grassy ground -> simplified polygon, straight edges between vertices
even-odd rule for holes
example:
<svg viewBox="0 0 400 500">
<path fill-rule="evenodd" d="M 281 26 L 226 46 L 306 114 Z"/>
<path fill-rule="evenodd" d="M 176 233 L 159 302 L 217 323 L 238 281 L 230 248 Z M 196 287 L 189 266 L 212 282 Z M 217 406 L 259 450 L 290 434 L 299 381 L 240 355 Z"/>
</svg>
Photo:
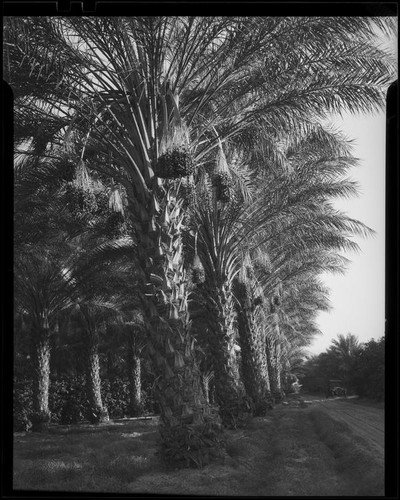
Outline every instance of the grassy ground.
<svg viewBox="0 0 400 500">
<path fill-rule="evenodd" d="M 14 490 L 75 491 L 137 493 L 162 493 L 194 495 L 314 496 L 335 495 L 383 495 L 383 464 L 377 462 L 366 443 L 354 437 L 346 426 L 332 420 L 328 415 L 315 409 L 282 408 L 272 411 L 267 417 L 254 419 L 248 429 L 227 431 L 227 459 L 201 469 L 175 470 L 162 464 L 156 453 L 158 436 L 156 420 L 109 424 L 98 427 L 92 426 L 53 428 L 48 435 L 20 434 L 14 436 Z"/>
</svg>

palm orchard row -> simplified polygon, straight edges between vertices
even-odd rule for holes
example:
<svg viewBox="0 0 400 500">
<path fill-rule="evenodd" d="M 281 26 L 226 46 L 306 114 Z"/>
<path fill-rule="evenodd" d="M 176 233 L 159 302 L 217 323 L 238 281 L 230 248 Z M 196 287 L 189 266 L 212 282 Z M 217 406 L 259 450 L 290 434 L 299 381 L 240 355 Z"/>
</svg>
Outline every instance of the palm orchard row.
<svg viewBox="0 0 400 500">
<path fill-rule="evenodd" d="M 93 415 L 99 420 L 107 415 L 100 389 L 98 337 L 119 334 L 131 352 L 130 372 L 139 374 L 137 359 L 146 358 L 155 381 L 163 450 L 166 457 L 197 465 L 208 461 L 223 445 L 223 426 L 245 425 L 250 415 L 262 413 L 282 395 L 282 381 L 301 350 L 317 332 L 315 321 L 317 311 L 328 307 L 327 292 L 318 280 L 322 271 L 342 272 L 347 261 L 339 252 L 356 248 L 351 235 L 370 233 L 369 228 L 332 208 L 334 197 L 355 195 L 357 186 L 345 174 L 356 162 L 344 137 L 320 123 L 331 111 L 369 112 L 380 108 L 395 68 L 389 56 L 373 42 L 378 29 L 388 32 L 394 28 L 389 19 L 355 18 L 214 18 L 202 17 L 98 18 L 7 18 L 5 24 L 5 75 L 14 92 L 15 140 L 15 222 L 16 330 L 31 342 L 34 418 L 38 428 L 49 419 L 48 395 L 52 338 L 77 330 L 84 343 L 87 389 Z M 215 394 L 211 401 L 206 387 L 212 371 Z"/>
</svg>

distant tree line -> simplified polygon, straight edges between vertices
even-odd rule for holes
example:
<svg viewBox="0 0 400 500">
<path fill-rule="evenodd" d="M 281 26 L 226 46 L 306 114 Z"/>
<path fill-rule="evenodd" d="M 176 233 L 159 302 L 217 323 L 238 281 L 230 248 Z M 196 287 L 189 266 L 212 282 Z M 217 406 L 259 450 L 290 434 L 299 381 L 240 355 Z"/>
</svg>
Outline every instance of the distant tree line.
<svg viewBox="0 0 400 500">
<path fill-rule="evenodd" d="M 325 393 L 328 386 L 329 380 L 341 380 L 347 389 L 348 394 L 352 393 L 364 397 L 381 401 L 385 399 L 385 337 L 376 340 L 372 339 L 364 343 L 360 343 L 355 335 L 347 334 L 347 336 L 341 335 L 336 339 L 332 341 L 332 345 L 323 353 L 309 358 L 302 367 L 300 378 L 304 391 L 314 393 Z"/>
</svg>

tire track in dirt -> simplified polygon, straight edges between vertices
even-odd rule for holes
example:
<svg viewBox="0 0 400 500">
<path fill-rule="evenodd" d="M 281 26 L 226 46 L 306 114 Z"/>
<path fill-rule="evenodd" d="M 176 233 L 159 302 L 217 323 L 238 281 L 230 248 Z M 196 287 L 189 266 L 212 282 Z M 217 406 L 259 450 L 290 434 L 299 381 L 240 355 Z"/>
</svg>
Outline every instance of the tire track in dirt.
<svg viewBox="0 0 400 500">
<path fill-rule="evenodd" d="M 382 459 L 384 458 L 384 410 L 380 410 L 375 408 L 362 407 L 354 405 L 350 403 L 338 400 L 336 401 L 329 401 L 328 403 L 320 402 L 320 406 L 331 416 L 338 421 L 341 421 L 347 424 L 355 434 L 361 437 L 371 445 L 373 449 L 377 451 Z"/>
</svg>

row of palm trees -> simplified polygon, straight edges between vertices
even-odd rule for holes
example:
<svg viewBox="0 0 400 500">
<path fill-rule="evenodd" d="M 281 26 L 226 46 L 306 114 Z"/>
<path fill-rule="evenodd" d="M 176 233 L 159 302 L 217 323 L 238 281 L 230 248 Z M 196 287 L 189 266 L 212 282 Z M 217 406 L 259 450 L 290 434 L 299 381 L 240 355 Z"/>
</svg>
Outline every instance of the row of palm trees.
<svg viewBox="0 0 400 500">
<path fill-rule="evenodd" d="M 98 382 L 97 328 L 113 315 L 144 330 L 147 354 L 156 378 L 163 449 L 168 457 L 198 463 L 206 462 L 220 447 L 222 425 L 242 425 L 253 412 L 262 412 L 282 395 L 282 376 L 316 332 L 315 320 L 317 311 L 328 307 L 327 293 L 317 278 L 325 270 L 342 272 L 347 261 L 339 252 L 355 248 L 351 235 L 372 233 L 367 227 L 332 208 L 332 198 L 356 194 L 356 185 L 344 175 L 356 162 L 346 139 L 320 123 L 332 111 L 366 112 L 380 109 L 395 69 L 388 55 L 375 45 L 376 30 L 394 31 L 394 23 L 387 18 L 272 17 L 136 17 L 132 18 L 56 17 L 50 18 L 7 18 L 5 24 L 5 73 L 15 95 L 16 201 L 17 307 L 29 316 L 37 357 L 36 412 L 46 414 L 45 394 L 48 389 L 48 340 L 57 318 L 73 307 L 86 325 L 88 361 L 94 406 L 103 412 Z M 216 408 L 203 389 L 199 351 L 211 362 Z M 112 215 L 97 205 L 105 193 L 121 225 L 114 235 L 106 228 Z M 73 208 L 71 216 L 65 216 L 65 198 Z"/>
</svg>

